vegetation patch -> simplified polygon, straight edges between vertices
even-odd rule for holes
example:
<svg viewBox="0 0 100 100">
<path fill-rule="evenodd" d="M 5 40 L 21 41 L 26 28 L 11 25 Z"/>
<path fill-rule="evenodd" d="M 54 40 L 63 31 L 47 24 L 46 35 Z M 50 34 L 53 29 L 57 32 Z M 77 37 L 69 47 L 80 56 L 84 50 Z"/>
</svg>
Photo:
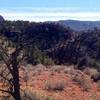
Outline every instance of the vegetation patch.
<svg viewBox="0 0 100 100">
<path fill-rule="evenodd" d="M 54 91 L 63 91 L 65 87 L 65 82 L 62 80 L 55 80 L 57 81 L 53 80 L 55 81 L 48 80 L 50 81 L 46 81 L 45 88 L 46 90 L 51 91 L 49 90 Z"/>
<path fill-rule="evenodd" d="M 73 79 L 73 80 L 79 84 L 81 87 L 82 85 L 83 90 L 88 91 L 92 88 L 91 79 L 86 75 L 84 75 L 78 74 L 74 76 Z"/>
</svg>

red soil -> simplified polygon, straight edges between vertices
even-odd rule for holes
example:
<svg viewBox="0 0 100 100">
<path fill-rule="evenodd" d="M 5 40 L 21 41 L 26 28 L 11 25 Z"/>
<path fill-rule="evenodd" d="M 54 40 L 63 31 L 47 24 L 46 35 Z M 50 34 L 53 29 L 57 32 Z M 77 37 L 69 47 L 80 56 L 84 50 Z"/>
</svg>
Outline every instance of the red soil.
<svg viewBox="0 0 100 100">
<path fill-rule="evenodd" d="M 30 69 L 27 74 L 27 80 L 28 78 L 27 84 L 27 88 L 26 86 L 26 84 L 25 80 L 21 80 L 20 85 L 21 83 L 21 88 L 22 88 L 26 89 L 25 88 L 29 89 L 30 91 L 34 93 L 34 92 L 38 92 L 41 95 L 51 96 L 54 97 L 54 100 L 100 100 L 100 92 L 97 87 L 97 84 L 92 82 L 92 87 L 88 92 L 83 90 L 82 86 L 81 86 L 72 80 L 72 76 L 69 74 L 64 73 L 63 71 L 58 73 L 59 72 L 55 72 L 51 71 L 48 69 L 40 71 L 41 70 L 36 71 L 38 70 L 34 70 Z M 46 82 L 52 82 L 52 84 L 59 82 L 59 81 L 63 81 L 65 83 L 64 87 L 65 86 L 63 91 L 56 91 L 50 90 L 50 91 L 45 89 L 46 85 Z M 22 67 L 20 71 L 20 76 L 25 77 L 26 74 L 24 69 Z M 4 84 L 0 83 L 0 87 L 4 86 L 2 85 Z"/>
<path fill-rule="evenodd" d="M 28 73 L 30 77 L 29 76 L 28 86 L 31 90 L 32 91 L 36 91 L 40 92 L 45 95 L 52 96 L 56 99 L 54 100 L 100 100 L 100 91 L 98 91 L 97 86 L 97 84 L 96 83 L 92 83 L 92 87 L 90 91 L 86 92 L 88 91 L 84 91 L 82 87 L 72 80 L 72 76 L 63 72 L 58 73 L 56 72 L 52 72 L 48 70 L 47 71 L 43 71 L 39 73 L 39 71 L 35 76 L 35 73 L 32 77 L 32 72 L 30 72 Z M 46 85 L 47 80 L 48 81 L 53 83 L 51 84 L 53 84 L 58 81 L 59 81 L 59 80 L 64 82 L 66 83 L 63 91 L 49 91 L 45 89 Z M 23 85 L 23 82 L 22 83 Z"/>
</svg>

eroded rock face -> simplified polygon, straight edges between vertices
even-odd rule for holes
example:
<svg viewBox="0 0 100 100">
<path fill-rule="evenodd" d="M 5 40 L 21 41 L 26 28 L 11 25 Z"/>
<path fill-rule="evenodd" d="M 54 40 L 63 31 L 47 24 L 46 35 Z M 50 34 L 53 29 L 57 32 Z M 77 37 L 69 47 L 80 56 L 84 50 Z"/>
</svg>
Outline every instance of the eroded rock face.
<svg viewBox="0 0 100 100">
<path fill-rule="evenodd" d="M 2 17 L 0 14 L 0 22 L 4 21 L 3 15 Z"/>
</svg>

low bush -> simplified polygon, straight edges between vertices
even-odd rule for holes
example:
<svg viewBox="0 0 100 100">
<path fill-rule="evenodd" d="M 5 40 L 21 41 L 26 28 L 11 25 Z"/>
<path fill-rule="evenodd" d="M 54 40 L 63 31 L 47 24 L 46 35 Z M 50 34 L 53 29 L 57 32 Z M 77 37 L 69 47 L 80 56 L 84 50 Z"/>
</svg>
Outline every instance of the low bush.
<svg viewBox="0 0 100 100">
<path fill-rule="evenodd" d="M 92 78 L 94 82 L 96 82 L 100 80 L 100 73 L 98 71 L 98 73 L 90 77 Z"/>
<path fill-rule="evenodd" d="M 45 88 L 46 90 L 57 91 L 63 91 L 65 86 L 65 82 L 61 80 L 62 81 L 57 80 L 59 81 L 47 81 L 46 84 Z"/>
<path fill-rule="evenodd" d="M 73 79 L 73 80 L 79 84 L 81 87 L 82 85 L 83 90 L 88 91 L 92 88 L 91 79 L 86 75 L 81 74 L 83 75 L 80 74 L 78 74 L 74 76 Z"/>
<path fill-rule="evenodd" d="M 84 71 L 84 73 L 90 76 L 92 76 L 98 73 L 98 71 L 96 69 L 92 68 L 85 68 Z"/>
<path fill-rule="evenodd" d="M 24 90 L 23 94 L 22 92 L 21 95 L 21 99 L 24 100 L 54 100 L 54 98 L 50 96 L 44 95 L 41 94 L 41 93 L 29 91 L 30 90 Z"/>
<path fill-rule="evenodd" d="M 52 66 L 51 70 L 55 72 L 59 73 L 64 70 L 65 66 L 59 65 L 56 65 Z"/>
</svg>

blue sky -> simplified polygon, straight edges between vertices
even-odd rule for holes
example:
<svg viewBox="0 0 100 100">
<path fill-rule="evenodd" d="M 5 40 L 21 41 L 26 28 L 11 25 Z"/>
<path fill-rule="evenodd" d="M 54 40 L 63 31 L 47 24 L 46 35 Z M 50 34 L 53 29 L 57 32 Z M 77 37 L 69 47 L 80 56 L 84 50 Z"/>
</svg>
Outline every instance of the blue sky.
<svg viewBox="0 0 100 100">
<path fill-rule="evenodd" d="M 100 20 L 100 0 L 0 0 L 0 14 L 3 15 L 5 19 L 10 20 L 24 20 L 35 21 L 39 21 L 56 20 L 64 20 L 68 19 L 83 20 Z"/>
</svg>

